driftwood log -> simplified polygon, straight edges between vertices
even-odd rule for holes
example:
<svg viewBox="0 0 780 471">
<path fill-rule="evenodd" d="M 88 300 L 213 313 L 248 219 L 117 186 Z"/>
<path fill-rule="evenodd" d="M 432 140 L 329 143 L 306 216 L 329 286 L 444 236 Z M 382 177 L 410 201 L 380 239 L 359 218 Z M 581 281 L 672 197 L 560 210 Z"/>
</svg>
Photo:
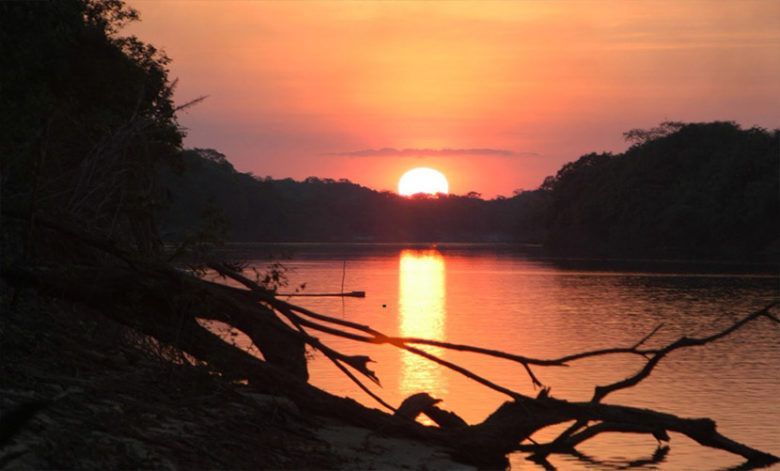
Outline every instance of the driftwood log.
<svg viewBox="0 0 780 471">
<path fill-rule="evenodd" d="M 67 264 L 26 263 L 4 267 L 2 278 L 17 289 L 35 288 L 41 294 L 77 302 L 176 349 L 207 366 L 227 379 L 247 381 L 250 387 L 260 392 L 288 396 L 302 411 L 335 418 L 389 434 L 419 439 L 448 448 L 455 459 L 484 466 L 504 466 L 507 453 L 519 450 L 531 453 L 531 458 L 543 462 L 550 453 L 576 453 L 576 446 L 602 433 L 638 433 L 651 435 L 661 441 L 669 441 L 669 432 L 682 433 L 702 445 L 727 451 L 745 458 L 747 466 L 758 466 L 779 461 L 778 457 L 720 435 L 713 420 L 706 418 L 685 418 L 652 410 L 602 403 L 610 393 L 635 386 L 649 376 L 660 361 L 673 351 L 712 343 L 753 322 L 770 322 L 776 329 L 780 324 L 772 305 L 746 315 L 718 333 L 699 337 L 683 337 L 661 348 L 644 347 L 660 326 L 632 345 L 584 352 L 551 359 L 540 359 L 480 347 L 418 338 L 391 337 L 361 324 L 315 312 L 280 299 L 234 269 L 218 262 L 210 265 L 213 271 L 242 285 L 242 289 L 202 279 L 188 271 L 132 253 L 105 237 L 40 216 L 35 222 L 43 229 L 99 254 L 91 263 Z M 384 344 L 416 354 L 506 395 L 508 400 L 480 424 L 468 425 L 455 413 L 439 409 L 434 398 L 419 396 L 396 407 L 386 402 L 359 378 L 378 384 L 380 380 L 368 366 L 371 358 L 361 355 L 348 355 L 336 351 L 315 337 L 313 332 L 322 332 L 365 343 Z M 646 360 L 640 371 L 614 384 L 596 386 L 590 402 L 571 402 L 552 397 L 533 372 L 536 368 L 568 365 L 581 359 L 616 354 L 633 354 Z M 537 397 L 528 396 L 495 383 L 469 370 L 418 348 L 421 344 L 501 358 L 522 365 L 534 385 L 542 388 Z M 305 347 L 320 350 L 353 381 L 391 413 L 368 408 L 349 398 L 338 397 L 307 384 Z M 228 343 L 199 323 L 199 319 L 219 320 L 245 333 L 261 351 L 262 359 Z M 523 443 L 542 427 L 574 421 L 573 425 L 549 443 Z M 423 426 L 413 420 L 420 413 L 427 414 L 439 427 Z M 25 216 L 5 211 L 4 218 L 19 219 Z M 651 459 L 662 459 L 666 452 L 657 451 Z"/>
</svg>

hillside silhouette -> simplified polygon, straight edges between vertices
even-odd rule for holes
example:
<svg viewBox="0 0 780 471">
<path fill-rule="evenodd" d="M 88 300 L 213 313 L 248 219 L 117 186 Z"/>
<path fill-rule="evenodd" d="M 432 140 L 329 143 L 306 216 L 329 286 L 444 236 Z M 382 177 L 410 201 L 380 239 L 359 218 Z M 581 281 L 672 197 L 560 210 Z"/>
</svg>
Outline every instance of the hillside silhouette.
<svg viewBox="0 0 780 471">
<path fill-rule="evenodd" d="M 260 178 L 236 171 L 223 155 L 212 149 L 191 149 L 182 153 L 184 172 L 179 174 L 167 170 L 163 177 L 171 197 L 171 204 L 162 217 L 164 236 L 175 240 L 197 231 L 204 215 L 213 215 L 217 208 L 227 221 L 227 238 L 232 241 L 253 242 L 492 242 L 504 241 L 537 242 L 542 240 L 544 208 L 549 195 L 543 190 L 523 192 L 511 198 L 502 198 L 486 201 L 473 194 L 464 196 L 451 195 L 403 197 L 391 192 L 379 192 L 345 180 L 322 179 L 311 177 L 304 180 Z"/>
<path fill-rule="evenodd" d="M 563 166 L 555 176 L 547 179 L 542 186 L 551 192 L 551 202 L 546 220 L 547 235 L 546 246 L 556 252 L 612 256 L 681 257 L 733 257 L 762 254 L 777 250 L 780 233 L 780 144 L 780 132 L 754 128 L 744 130 L 732 122 L 694 123 L 665 123 L 650 130 L 635 130 L 625 133 L 626 138 L 634 143 L 626 152 L 619 154 L 589 154 Z"/>
<path fill-rule="evenodd" d="M 481 199 L 478 194 L 402 197 L 390 192 L 379 192 L 345 180 L 310 178 L 304 180 L 260 178 L 236 171 L 224 155 L 212 149 L 189 149 L 182 153 L 183 172 L 165 171 L 163 178 L 172 202 L 162 216 L 164 236 L 175 241 L 197 230 L 205 215 L 223 214 L 227 240 L 245 242 L 501 242 L 542 243 L 555 255 L 671 257 L 684 258 L 760 255 L 776 253 L 780 236 L 779 161 L 778 133 L 758 128 L 744 129 L 731 122 L 695 123 L 666 123 L 649 130 L 635 129 L 624 134 L 633 145 L 624 153 L 591 153 L 565 165 L 536 190 L 520 192 L 509 198 Z"/>
</svg>

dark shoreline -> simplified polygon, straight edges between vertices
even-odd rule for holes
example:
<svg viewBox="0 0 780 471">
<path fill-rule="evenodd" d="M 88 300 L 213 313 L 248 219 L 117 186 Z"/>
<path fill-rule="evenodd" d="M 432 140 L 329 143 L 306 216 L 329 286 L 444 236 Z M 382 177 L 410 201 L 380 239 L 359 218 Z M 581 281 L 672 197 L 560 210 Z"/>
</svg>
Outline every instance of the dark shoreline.
<svg viewBox="0 0 780 471">
<path fill-rule="evenodd" d="M 154 349 L 150 340 L 86 308 L 56 301 L 26 290 L 17 294 L 0 280 L 0 354 L 0 374 L 4 379 L 0 391 L 0 418 L 5 418 L 7 413 L 33 403 L 47 404 L 14 431 L 9 442 L 0 444 L 0 469 L 331 469 L 358 470 L 399 464 L 411 469 L 449 470 L 473 468 L 451 461 L 439 448 L 411 440 L 387 437 L 333 419 L 304 413 L 287 397 L 259 393 L 242 384 L 227 381 L 203 366 L 187 364 Z"/>
<path fill-rule="evenodd" d="M 569 270 L 598 271 L 610 270 L 619 271 L 646 271 L 655 273 L 708 274 L 762 274 L 780 277 L 780 257 L 722 258 L 645 257 L 639 256 L 595 256 L 554 253 L 546 249 L 540 244 L 517 243 L 457 242 L 379 242 L 375 243 L 363 242 L 230 242 L 219 250 L 219 254 L 247 259 L 261 259 L 272 255 L 283 263 L 286 257 L 319 259 L 330 258 L 358 259 L 379 254 L 392 255 L 405 249 L 418 250 L 437 250 L 444 254 L 483 253 L 522 257 L 532 261 L 547 262 L 559 268 Z"/>
</svg>

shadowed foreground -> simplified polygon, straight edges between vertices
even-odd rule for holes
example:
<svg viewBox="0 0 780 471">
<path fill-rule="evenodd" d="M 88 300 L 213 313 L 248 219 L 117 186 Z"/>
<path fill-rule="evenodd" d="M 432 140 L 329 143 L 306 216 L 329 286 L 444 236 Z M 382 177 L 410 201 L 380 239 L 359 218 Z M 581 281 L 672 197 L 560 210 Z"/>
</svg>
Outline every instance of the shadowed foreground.
<svg viewBox="0 0 780 471">
<path fill-rule="evenodd" d="M 178 364 L 162 358 L 160 349 L 142 342 L 140 337 L 124 327 L 81 308 L 22 294 L 12 306 L 7 285 L 2 285 L 0 328 L 0 375 L 4 379 L 0 391 L 0 469 L 140 469 L 358 469 L 405 465 L 415 470 L 424 464 L 430 469 L 469 469 L 450 460 L 442 450 L 408 440 L 388 438 L 365 429 L 347 425 L 335 419 L 305 414 L 286 397 L 257 393 L 250 387 L 225 381 L 203 367 Z M 12 423 L 12 412 L 32 404 L 43 405 L 23 421 Z"/>
<path fill-rule="evenodd" d="M 663 347 L 650 349 L 643 346 L 661 325 L 633 345 L 573 354 L 558 359 L 539 359 L 478 347 L 422 339 L 389 337 L 367 326 L 313 312 L 279 299 L 229 265 L 212 263 L 211 269 L 244 285 L 245 290 L 207 281 L 155 259 L 136 255 L 94 233 L 39 217 L 40 230 L 56 233 L 96 253 L 92 260 L 66 266 L 42 263 L 13 265 L 3 272 L 4 279 L 18 290 L 34 289 L 39 295 L 85 307 L 98 318 L 105 317 L 130 329 L 148 342 L 164 347 L 169 358 L 199 365 L 223 380 L 246 385 L 248 392 L 288 397 L 306 416 L 327 416 L 394 437 L 414 438 L 446 449 L 458 461 L 485 466 L 505 466 L 507 453 L 518 450 L 530 451 L 534 460 L 543 462 L 550 453 L 571 453 L 577 445 L 602 433 L 645 433 L 667 442 L 669 432 L 681 433 L 704 446 L 721 449 L 743 457 L 750 467 L 776 462 L 779 458 L 722 436 L 711 419 L 679 417 L 650 410 L 602 403 L 610 393 L 636 385 L 650 375 L 657 364 L 673 351 L 712 343 L 753 322 L 769 322 L 775 329 L 780 322 L 768 307 L 743 317 L 724 330 L 702 337 L 683 337 Z M 454 413 L 438 409 L 431 401 L 397 408 L 385 402 L 362 383 L 358 376 L 378 382 L 366 356 L 341 354 L 323 343 L 308 332 L 324 332 L 357 341 L 400 348 L 458 372 L 487 387 L 506 395 L 510 399 L 481 424 L 467 425 Z M 534 373 L 534 368 L 563 366 L 581 359 L 615 354 L 631 354 L 643 357 L 646 365 L 633 375 L 610 385 L 597 385 L 590 402 L 570 402 L 551 397 Z M 529 397 L 488 380 L 473 372 L 426 352 L 413 345 L 428 345 L 502 358 L 523 365 L 531 381 L 541 389 L 537 397 Z M 395 415 L 365 408 L 351 399 L 336 397 L 307 384 L 306 346 L 319 350 L 364 390 Z M 262 354 L 262 360 L 228 343 L 201 325 L 199 319 L 219 320 L 247 334 Z M 543 427 L 575 420 L 574 424 L 551 443 L 520 444 Z M 430 416 L 440 427 L 424 427 L 413 420 L 420 412 Z M 6 211 L 8 221 L 21 216 Z"/>
</svg>

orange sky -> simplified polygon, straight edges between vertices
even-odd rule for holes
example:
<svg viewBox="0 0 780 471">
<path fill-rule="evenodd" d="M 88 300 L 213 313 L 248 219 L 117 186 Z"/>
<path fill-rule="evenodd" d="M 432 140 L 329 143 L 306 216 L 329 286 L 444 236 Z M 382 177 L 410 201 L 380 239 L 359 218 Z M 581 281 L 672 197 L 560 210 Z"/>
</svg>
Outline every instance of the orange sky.
<svg viewBox="0 0 780 471">
<path fill-rule="evenodd" d="M 453 193 L 477 191 L 486 196 L 510 195 L 515 188 L 533 189 L 564 163 L 590 151 L 623 150 L 622 131 L 637 127 L 649 127 L 665 119 L 686 121 L 735 120 L 745 126 L 780 127 L 780 1 L 702 1 L 636 2 L 630 1 L 404 2 L 130 1 L 143 19 L 127 30 L 163 49 L 173 58 L 172 77 L 179 79 L 177 102 L 208 94 L 208 100 L 179 116 L 189 131 L 186 146 L 211 147 L 225 153 L 240 171 L 251 171 L 259 176 L 345 178 L 376 189 L 394 190 L 401 173 L 415 166 L 430 166 L 446 173 Z"/>
</svg>

